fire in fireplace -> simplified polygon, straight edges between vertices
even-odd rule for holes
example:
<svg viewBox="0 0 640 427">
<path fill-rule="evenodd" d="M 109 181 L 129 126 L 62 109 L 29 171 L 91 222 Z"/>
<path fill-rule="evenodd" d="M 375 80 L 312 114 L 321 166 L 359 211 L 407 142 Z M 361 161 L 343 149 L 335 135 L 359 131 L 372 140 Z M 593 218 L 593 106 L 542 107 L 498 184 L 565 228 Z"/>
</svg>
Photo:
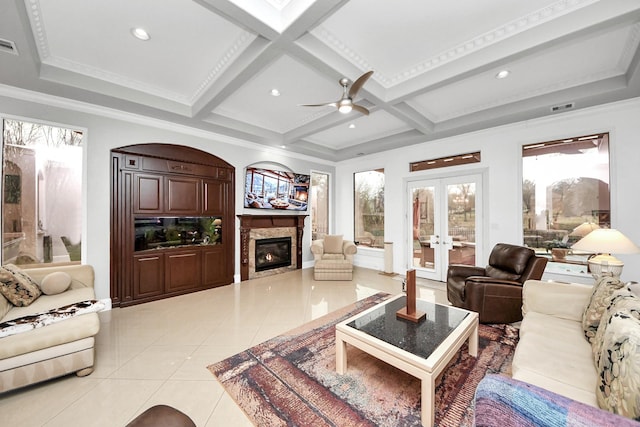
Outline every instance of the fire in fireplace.
<svg viewBox="0 0 640 427">
<path fill-rule="evenodd" d="M 255 242 L 255 272 L 262 271 L 276 268 L 290 266 L 291 264 L 291 237 L 282 237 L 280 238 L 257 239 Z"/>
</svg>

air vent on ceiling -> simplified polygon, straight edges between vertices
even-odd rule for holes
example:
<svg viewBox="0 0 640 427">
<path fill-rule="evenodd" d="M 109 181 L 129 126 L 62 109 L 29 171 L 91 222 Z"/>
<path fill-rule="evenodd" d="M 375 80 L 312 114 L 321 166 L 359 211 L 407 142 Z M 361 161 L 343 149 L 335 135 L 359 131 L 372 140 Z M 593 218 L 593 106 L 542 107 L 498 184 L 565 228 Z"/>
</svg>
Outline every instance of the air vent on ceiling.
<svg viewBox="0 0 640 427">
<path fill-rule="evenodd" d="M 557 112 L 566 110 L 574 108 L 575 104 L 576 103 L 571 102 L 569 103 L 553 106 L 550 108 L 551 112 Z"/>
<path fill-rule="evenodd" d="M 0 52 L 12 53 L 13 54 L 18 55 L 18 52 L 15 43 L 9 40 L 1 39 L 0 40 Z"/>
</svg>

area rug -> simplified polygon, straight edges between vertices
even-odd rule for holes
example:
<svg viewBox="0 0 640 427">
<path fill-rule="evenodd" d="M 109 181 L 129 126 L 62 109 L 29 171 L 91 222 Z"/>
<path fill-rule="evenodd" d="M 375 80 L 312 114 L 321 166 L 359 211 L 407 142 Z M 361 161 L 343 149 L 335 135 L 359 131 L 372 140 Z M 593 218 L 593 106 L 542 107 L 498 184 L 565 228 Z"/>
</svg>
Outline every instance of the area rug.
<svg viewBox="0 0 640 427">
<path fill-rule="evenodd" d="M 413 377 L 349 345 L 347 351 L 348 369 L 345 375 L 335 373 L 335 324 L 388 298 L 389 294 L 379 293 L 313 321 L 208 367 L 255 425 L 264 426 L 420 426 L 420 382 Z M 437 426 L 470 426 L 473 422 L 473 397 L 478 382 L 488 373 L 509 373 L 514 350 L 518 340 L 518 330 L 508 325 L 479 325 L 479 349 L 477 358 L 468 355 L 466 343 L 436 381 L 435 420 Z"/>
</svg>

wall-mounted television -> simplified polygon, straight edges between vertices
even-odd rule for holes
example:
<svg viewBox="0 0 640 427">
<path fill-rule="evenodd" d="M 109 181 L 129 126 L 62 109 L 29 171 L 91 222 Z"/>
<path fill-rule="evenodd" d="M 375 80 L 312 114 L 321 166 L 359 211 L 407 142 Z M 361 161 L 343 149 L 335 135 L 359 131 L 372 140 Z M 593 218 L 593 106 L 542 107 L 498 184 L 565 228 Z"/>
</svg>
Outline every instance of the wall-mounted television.
<svg viewBox="0 0 640 427">
<path fill-rule="evenodd" d="M 245 197 L 244 208 L 269 209 L 306 211 L 308 203 L 308 195 L 310 179 L 310 175 L 301 174 L 285 171 L 272 169 L 248 167 L 246 170 L 245 181 Z"/>
</svg>

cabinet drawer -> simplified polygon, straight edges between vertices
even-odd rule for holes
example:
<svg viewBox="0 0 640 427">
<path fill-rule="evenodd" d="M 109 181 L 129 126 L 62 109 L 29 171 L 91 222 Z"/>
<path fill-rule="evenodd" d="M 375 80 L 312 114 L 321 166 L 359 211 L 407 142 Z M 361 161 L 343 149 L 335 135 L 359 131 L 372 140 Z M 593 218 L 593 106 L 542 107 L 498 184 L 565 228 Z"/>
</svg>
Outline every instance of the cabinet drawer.
<svg viewBox="0 0 640 427">
<path fill-rule="evenodd" d="M 168 293 L 199 288 L 201 285 L 201 252 L 199 248 L 195 250 L 166 253 L 165 277 L 166 283 L 166 290 Z"/>
</svg>

